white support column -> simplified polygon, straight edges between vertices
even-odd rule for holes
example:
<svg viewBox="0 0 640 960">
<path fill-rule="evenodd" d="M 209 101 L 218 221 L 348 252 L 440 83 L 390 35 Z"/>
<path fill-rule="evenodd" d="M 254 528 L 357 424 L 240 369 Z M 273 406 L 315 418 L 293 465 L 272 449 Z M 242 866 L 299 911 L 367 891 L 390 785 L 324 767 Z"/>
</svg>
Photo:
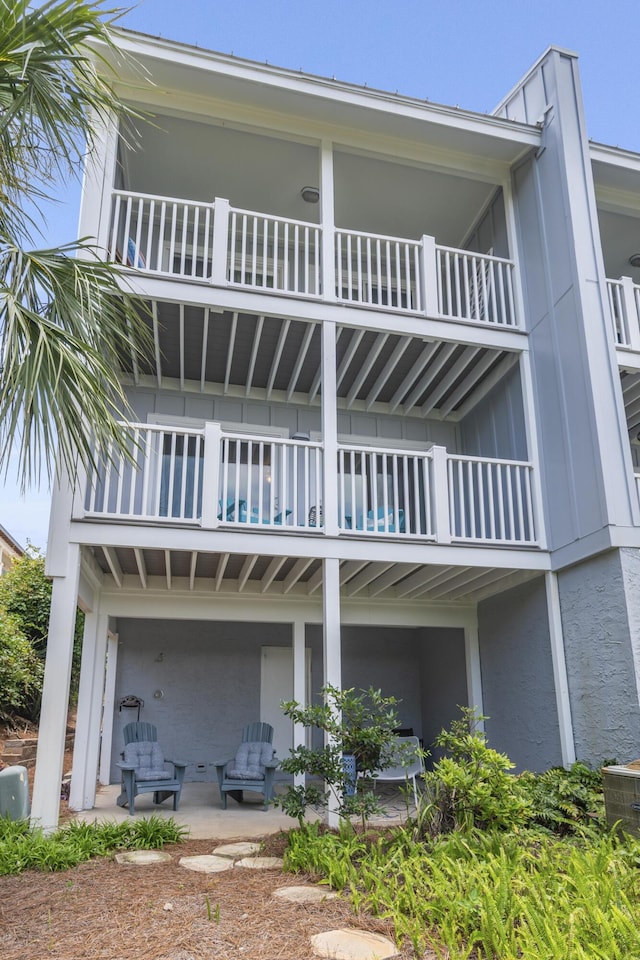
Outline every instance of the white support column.
<svg viewBox="0 0 640 960">
<path fill-rule="evenodd" d="M 336 352 L 336 322 L 324 320 L 322 326 L 322 388 L 321 401 L 322 407 L 323 457 L 323 521 L 325 534 L 329 536 L 338 536 L 338 526 L 337 413 Z"/>
<path fill-rule="evenodd" d="M 529 352 L 520 353 L 519 364 L 523 402 L 526 441 L 527 445 L 527 457 L 533 463 L 532 482 L 533 512 L 536 540 L 541 549 L 547 549 L 547 540 L 544 519 L 544 514 L 542 490 L 542 475 L 537 434 L 533 384 Z"/>
<path fill-rule="evenodd" d="M 322 296 L 325 301 L 336 301 L 335 239 L 334 182 L 333 157 L 333 144 L 329 141 L 323 141 L 321 146 L 320 165 L 320 209 L 322 232 Z"/>
<path fill-rule="evenodd" d="M 562 624 L 557 577 L 554 572 L 546 572 L 545 580 L 553 670 L 562 758 L 563 766 L 568 767 L 576 761 L 575 747 L 564 647 Z"/>
<path fill-rule="evenodd" d="M 433 519 L 436 542 L 446 544 L 451 543 L 451 529 L 452 525 L 450 515 L 447 468 L 447 451 L 445 447 L 434 445 L 431 450 L 432 458 L 432 479 Z"/>
<path fill-rule="evenodd" d="M 484 711 L 483 704 L 482 681 L 477 618 L 466 624 L 464 629 L 465 639 L 465 653 L 468 699 L 469 708 L 475 708 L 481 716 Z M 481 722 L 478 728 L 483 729 L 485 725 Z"/>
<path fill-rule="evenodd" d="M 109 243 L 109 230 L 111 218 L 112 192 L 115 185 L 119 132 L 117 118 L 112 114 L 108 120 L 96 116 L 95 127 L 97 131 L 93 147 L 88 153 L 83 178 L 82 198 L 79 217 L 78 236 L 94 238 L 101 250 L 107 250 Z"/>
<path fill-rule="evenodd" d="M 95 800 L 103 696 L 108 625 L 108 616 L 92 613 L 86 616 L 83 639 L 76 730 L 73 759 L 73 772 L 69 800 L 70 809 L 75 811 L 94 808 Z"/>
<path fill-rule="evenodd" d="M 118 634 L 109 632 L 107 640 L 106 670 L 102 724 L 102 732 L 100 752 L 99 781 L 101 785 L 108 785 L 110 781 L 111 754 L 113 731 L 113 722 L 115 706 L 115 696 L 116 674 L 119 638 Z"/>
<path fill-rule="evenodd" d="M 67 544 L 66 576 L 54 576 L 49 626 L 35 775 L 31 820 L 32 824 L 42 827 L 46 832 L 57 828 L 59 816 L 60 788 L 62 775 L 77 599 L 80 569 L 80 547 L 76 544 Z"/>
<path fill-rule="evenodd" d="M 211 282 L 218 286 L 226 286 L 228 281 L 228 269 L 227 265 L 228 251 L 229 223 L 230 204 L 228 199 L 215 197 L 213 229 L 212 252 Z M 233 261 L 234 251 L 231 251 L 231 264 L 233 273 Z"/>
<path fill-rule="evenodd" d="M 215 422 L 206 422 L 204 433 L 204 448 L 202 504 L 202 518 L 201 522 L 204 529 L 215 529 L 218 525 L 218 503 L 220 479 L 220 466 L 221 430 L 220 424 Z"/>
<path fill-rule="evenodd" d="M 421 278 L 423 303 L 424 311 L 429 318 L 436 318 L 441 315 L 439 299 L 437 261 L 435 237 L 423 235 L 422 240 L 422 274 Z"/>
<path fill-rule="evenodd" d="M 292 626 L 293 666 L 293 699 L 302 706 L 306 706 L 306 662 L 305 639 L 305 622 L 297 619 Z M 296 723 L 294 727 L 294 748 L 306 745 L 306 731 L 304 725 Z M 294 785 L 305 785 L 305 774 L 294 774 Z"/>
<path fill-rule="evenodd" d="M 324 685 L 331 685 L 340 689 L 342 685 L 341 662 L 340 601 L 339 561 L 336 557 L 323 560 L 323 655 Z M 332 827 L 338 827 L 339 817 L 336 809 L 330 801 L 328 812 L 328 824 Z"/>
</svg>

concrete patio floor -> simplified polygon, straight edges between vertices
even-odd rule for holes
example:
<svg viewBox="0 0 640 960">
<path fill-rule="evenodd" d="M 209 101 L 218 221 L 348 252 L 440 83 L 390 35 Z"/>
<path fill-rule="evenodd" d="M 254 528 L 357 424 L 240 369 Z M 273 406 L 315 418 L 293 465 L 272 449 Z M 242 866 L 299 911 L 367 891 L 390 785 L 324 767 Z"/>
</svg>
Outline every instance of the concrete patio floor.
<svg viewBox="0 0 640 960">
<path fill-rule="evenodd" d="M 213 783 L 195 782 L 184 784 L 178 812 L 173 812 L 171 798 L 160 805 L 154 805 L 151 793 L 136 797 L 136 817 L 158 816 L 166 819 L 173 817 L 180 824 L 188 828 L 190 839 L 210 839 L 215 840 L 236 838 L 251 839 L 289 829 L 297 825 L 297 821 L 276 808 L 263 809 L 263 799 L 257 795 L 247 792 L 248 797 L 242 805 L 229 798 L 226 811 L 222 809 L 218 785 Z M 116 799 L 120 792 L 118 783 L 98 788 L 95 808 L 75 813 L 75 819 L 86 822 L 122 821 L 129 818 L 128 810 L 117 806 Z M 391 825 L 401 823 L 407 816 L 406 802 L 397 788 L 382 784 L 377 791 L 384 813 L 370 822 L 376 825 Z M 306 819 L 313 820 L 320 819 L 317 814 L 310 812 Z M 416 812 L 411 802 L 410 813 Z"/>
</svg>

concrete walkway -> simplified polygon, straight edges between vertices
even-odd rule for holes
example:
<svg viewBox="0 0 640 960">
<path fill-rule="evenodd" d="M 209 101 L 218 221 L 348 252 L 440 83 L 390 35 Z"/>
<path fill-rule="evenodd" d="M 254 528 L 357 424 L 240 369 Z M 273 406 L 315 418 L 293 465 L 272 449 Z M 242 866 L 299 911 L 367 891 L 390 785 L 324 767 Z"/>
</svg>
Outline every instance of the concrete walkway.
<svg viewBox="0 0 640 960">
<path fill-rule="evenodd" d="M 144 794 L 136 797 L 136 817 L 158 816 L 166 819 L 172 817 L 180 824 L 188 827 L 191 839 L 255 838 L 289 829 L 297 825 L 297 820 L 291 818 L 276 808 L 263 809 L 263 797 L 246 792 L 247 799 L 242 805 L 229 798 L 227 810 L 222 809 L 218 785 L 213 783 L 194 782 L 185 784 L 182 791 L 179 810 L 174 814 L 171 798 L 160 805 L 154 805 L 151 794 Z M 98 787 L 95 808 L 77 813 L 76 819 L 83 821 L 121 821 L 129 818 L 128 809 L 116 806 L 116 799 L 120 792 L 120 785 L 113 784 L 106 787 Z M 406 805 L 397 788 L 381 785 L 377 790 L 386 812 L 382 817 L 371 821 L 375 825 L 400 823 L 406 816 Z M 319 816 L 310 812 L 307 816 L 307 820 L 317 820 Z"/>
</svg>

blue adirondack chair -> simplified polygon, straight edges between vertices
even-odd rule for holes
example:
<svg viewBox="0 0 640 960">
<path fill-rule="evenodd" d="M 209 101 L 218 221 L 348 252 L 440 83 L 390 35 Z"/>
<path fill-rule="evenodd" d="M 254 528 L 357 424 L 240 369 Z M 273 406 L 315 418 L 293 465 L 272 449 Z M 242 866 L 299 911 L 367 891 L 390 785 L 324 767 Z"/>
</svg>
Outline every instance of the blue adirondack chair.
<svg viewBox="0 0 640 960">
<path fill-rule="evenodd" d="M 187 762 L 165 760 L 157 738 L 157 730 L 155 726 L 145 722 L 138 721 L 127 724 L 123 731 L 125 746 L 123 754 L 123 761 L 116 764 L 122 773 L 122 790 L 116 801 L 119 806 L 127 806 L 131 815 L 135 814 L 135 796 L 145 793 L 154 793 L 153 802 L 158 805 L 169 797 L 173 797 L 173 811 L 178 810 L 179 803 Z M 173 771 L 167 769 L 166 764 L 172 764 Z"/>
<path fill-rule="evenodd" d="M 223 809 L 227 809 L 227 794 L 231 795 L 237 802 L 243 803 L 243 790 L 249 790 L 262 794 L 264 798 L 264 810 L 268 809 L 269 802 L 273 796 L 275 771 L 279 764 L 272 745 L 273 735 L 273 727 L 267 723 L 255 722 L 246 726 L 242 732 L 242 742 L 233 758 L 217 761 L 215 765 L 220 791 Z"/>
</svg>

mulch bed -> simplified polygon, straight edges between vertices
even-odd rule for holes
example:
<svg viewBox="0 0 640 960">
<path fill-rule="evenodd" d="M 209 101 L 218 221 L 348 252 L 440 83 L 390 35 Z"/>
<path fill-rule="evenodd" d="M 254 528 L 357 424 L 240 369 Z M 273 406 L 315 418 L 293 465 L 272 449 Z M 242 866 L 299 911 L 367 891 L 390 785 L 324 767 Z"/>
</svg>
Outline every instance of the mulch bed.
<svg viewBox="0 0 640 960">
<path fill-rule="evenodd" d="M 345 926 L 358 927 L 394 938 L 389 921 L 353 914 L 346 897 L 317 904 L 295 904 L 271 898 L 275 888 L 307 882 L 308 877 L 273 871 L 256 871 L 240 868 L 207 876 L 178 866 L 179 857 L 211 853 L 217 843 L 207 839 L 165 846 L 173 861 L 145 866 L 120 865 L 110 858 L 93 860 L 66 871 L 54 873 L 27 872 L 18 876 L 0 877 L 0 957 L 4 960 L 39 960 L 44 957 L 71 960 L 236 960 L 243 955 L 251 960 L 302 960 L 312 956 L 308 938 L 315 933 Z M 265 838 L 265 854 L 280 855 L 286 841 L 280 836 Z M 399 956 L 406 960 L 415 956 L 406 943 Z"/>
</svg>

